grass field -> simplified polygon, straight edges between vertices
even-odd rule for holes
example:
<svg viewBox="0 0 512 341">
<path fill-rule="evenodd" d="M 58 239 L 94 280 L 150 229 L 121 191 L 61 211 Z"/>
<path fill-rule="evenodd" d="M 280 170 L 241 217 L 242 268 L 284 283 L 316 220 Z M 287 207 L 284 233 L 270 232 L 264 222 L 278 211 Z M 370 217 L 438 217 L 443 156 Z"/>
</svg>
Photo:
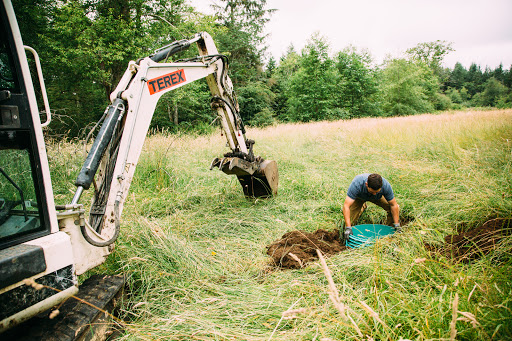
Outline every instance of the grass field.
<svg viewBox="0 0 512 341">
<path fill-rule="evenodd" d="M 227 151 L 221 134 L 198 137 L 157 134 L 147 139 L 123 213 L 121 235 L 115 250 L 106 263 L 93 272 L 100 273 L 123 273 L 127 275 L 130 294 L 122 309 L 124 324 L 122 340 L 506 340 L 512 339 L 512 237 L 505 238 L 493 252 L 467 263 L 427 252 L 424 244 L 441 245 L 446 235 L 477 227 L 492 218 L 512 218 L 512 110 L 458 112 L 395 118 L 371 118 L 346 121 L 280 125 L 264 129 L 249 129 L 247 135 L 256 141 L 255 153 L 278 162 L 280 179 L 278 196 L 264 200 L 246 200 L 236 178 L 208 168 L 211 160 Z M 298 270 L 278 270 L 270 266 L 265 247 L 287 232 L 298 229 L 311 232 L 319 229 L 334 230 L 342 218 L 341 208 L 348 186 L 355 174 L 377 171 L 390 181 L 401 209 L 402 220 L 410 220 L 403 234 L 380 240 L 372 247 L 346 251 L 325 260 L 340 298 L 337 306 L 330 297 L 328 280 L 319 262 Z M 64 203 L 71 197 L 72 183 L 81 165 L 80 145 L 60 143 L 48 147 L 57 202 Z M 385 216 L 381 208 L 369 206 L 364 220 L 378 222 Z"/>
</svg>

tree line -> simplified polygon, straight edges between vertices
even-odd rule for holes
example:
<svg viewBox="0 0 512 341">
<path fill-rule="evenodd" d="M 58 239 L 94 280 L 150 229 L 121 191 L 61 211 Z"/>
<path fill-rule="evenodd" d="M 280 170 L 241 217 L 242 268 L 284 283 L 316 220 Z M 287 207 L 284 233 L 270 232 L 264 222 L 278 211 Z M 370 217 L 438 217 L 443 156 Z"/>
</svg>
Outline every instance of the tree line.
<svg viewBox="0 0 512 341">
<path fill-rule="evenodd" d="M 474 63 L 467 69 L 458 62 L 453 69 L 442 67 L 443 58 L 453 50 L 450 42 L 442 41 L 421 43 L 407 50 L 403 57 L 391 57 L 376 65 L 369 51 L 351 46 L 332 53 L 328 41 L 318 33 L 313 34 L 300 52 L 291 47 L 277 60 L 273 57 L 266 59 L 264 28 L 274 10 L 267 8 L 266 0 L 218 0 L 212 16 L 199 13 L 184 0 L 13 0 L 24 43 L 33 47 L 39 52 L 42 61 L 48 95 L 52 106 L 54 121 L 47 132 L 53 136 L 81 137 L 101 117 L 109 97 L 130 61 L 150 55 L 157 49 L 173 41 L 192 37 L 196 32 L 207 31 L 214 39 L 219 51 L 229 58 L 229 70 L 238 98 L 242 117 L 248 125 L 263 126 L 281 122 L 301 122 L 355 118 L 367 116 L 396 116 L 470 107 L 512 108 L 512 70 L 500 67 L 483 69 Z M 212 130 L 215 114 L 210 107 L 210 95 L 206 82 L 197 81 L 168 93 L 159 102 L 152 121 L 152 128 L 160 130 L 204 132 Z M 196 56 L 198 52 L 193 47 L 175 56 L 175 60 Z"/>
</svg>

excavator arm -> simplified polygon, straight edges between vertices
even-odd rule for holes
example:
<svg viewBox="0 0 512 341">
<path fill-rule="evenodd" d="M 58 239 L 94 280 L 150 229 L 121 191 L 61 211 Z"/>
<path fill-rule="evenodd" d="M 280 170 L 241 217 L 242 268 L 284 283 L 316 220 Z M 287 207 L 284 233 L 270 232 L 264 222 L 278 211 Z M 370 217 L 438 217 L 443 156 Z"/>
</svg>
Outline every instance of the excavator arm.
<svg viewBox="0 0 512 341">
<path fill-rule="evenodd" d="M 131 62 L 111 97 L 112 104 L 106 109 L 104 122 L 80 172 L 76 181 L 77 190 L 71 204 L 76 206 L 83 191 L 95 184 L 95 196 L 88 224 L 82 224 L 82 233 L 87 242 L 97 247 L 107 246 L 114 242 L 119 232 L 119 219 L 150 124 L 154 112 L 158 101 L 164 94 L 196 80 L 206 78 L 212 97 L 211 107 L 216 111 L 228 145 L 231 151 L 212 161 L 210 168 L 218 168 L 227 174 L 236 175 L 247 197 L 268 197 L 277 193 L 278 177 L 277 165 L 275 161 L 267 160 L 254 156 L 253 151 L 254 141 L 246 138 L 246 131 L 239 113 L 239 107 L 230 78 L 227 74 L 228 63 L 227 57 L 220 55 L 210 35 L 203 31 L 190 40 L 177 41 L 136 62 Z M 199 56 L 193 58 L 170 63 L 166 62 L 170 56 L 187 48 L 194 43 L 198 44 Z"/>
</svg>

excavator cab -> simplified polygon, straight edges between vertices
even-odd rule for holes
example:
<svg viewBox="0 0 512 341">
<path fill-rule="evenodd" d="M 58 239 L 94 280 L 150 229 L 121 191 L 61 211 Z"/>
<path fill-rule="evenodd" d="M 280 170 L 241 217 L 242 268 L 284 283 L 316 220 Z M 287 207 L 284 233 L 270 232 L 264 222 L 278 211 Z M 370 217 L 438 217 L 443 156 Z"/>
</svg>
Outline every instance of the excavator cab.
<svg viewBox="0 0 512 341">
<path fill-rule="evenodd" d="M 31 48 L 23 46 L 12 7 L 9 2 L 3 0 L 0 4 L 0 253 L 0 333 L 39 312 L 47 309 L 78 291 L 72 248 L 70 237 L 59 229 L 55 207 L 48 163 L 37 102 L 25 51 L 34 52 Z M 24 283 L 25 279 L 37 279 L 37 281 L 57 290 L 44 289 L 39 291 Z"/>
<path fill-rule="evenodd" d="M 3 24 L 0 28 L 0 245 L 15 243 L 15 240 L 25 239 L 47 233 L 48 227 L 46 216 L 44 209 L 45 205 L 42 201 L 44 190 L 43 176 L 39 167 L 40 159 L 37 147 L 38 143 L 35 136 L 26 92 L 19 78 L 19 63 L 15 55 L 11 53 L 12 42 L 9 41 L 10 34 L 6 33 L 7 28 Z"/>
</svg>

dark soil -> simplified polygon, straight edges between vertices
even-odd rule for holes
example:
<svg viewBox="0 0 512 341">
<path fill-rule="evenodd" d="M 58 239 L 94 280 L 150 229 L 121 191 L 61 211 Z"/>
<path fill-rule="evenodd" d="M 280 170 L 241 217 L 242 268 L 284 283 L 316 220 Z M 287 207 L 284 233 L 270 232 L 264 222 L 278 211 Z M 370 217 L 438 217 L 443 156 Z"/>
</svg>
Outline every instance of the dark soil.
<svg viewBox="0 0 512 341">
<path fill-rule="evenodd" d="M 320 229 L 314 232 L 308 232 L 295 230 L 284 234 L 282 238 L 267 246 L 267 253 L 271 258 L 272 265 L 285 269 L 299 269 L 314 261 L 319 260 L 315 249 L 319 249 L 327 258 L 347 249 L 339 235 L 339 230 L 329 231 Z M 481 226 L 453 235 L 449 235 L 444 238 L 444 242 L 441 246 L 426 244 L 426 249 L 432 253 L 442 255 L 458 261 L 467 262 L 473 259 L 477 259 L 492 252 L 504 237 L 512 235 L 512 219 L 497 218 L 488 221 Z"/>
<path fill-rule="evenodd" d="M 466 262 L 471 260 L 476 259 L 488 254 L 493 251 L 502 239 L 507 236 L 512 234 L 512 219 L 497 218 L 488 221 L 479 227 L 468 230 L 455 235 L 449 235 L 444 238 L 445 242 L 442 246 L 425 245 L 427 250 L 431 252 L 440 254 L 458 261 Z"/>
<path fill-rule="evenodd" d="M 309 263 L 318 260 L 316 249 L 321 250 L 323 255 L 327 256 L 331 256 L 347 249 L 339 235 L 339 230 L 335 230 L 331 232 L 321 229 L 312 233 L 303 231 L 292 231 L 285 234 L 278 240 L 267 246 L 267 254 L 271 256 L 273 265 L 287 269 L 296 269 L 304 267 Z"/>
</svg>

